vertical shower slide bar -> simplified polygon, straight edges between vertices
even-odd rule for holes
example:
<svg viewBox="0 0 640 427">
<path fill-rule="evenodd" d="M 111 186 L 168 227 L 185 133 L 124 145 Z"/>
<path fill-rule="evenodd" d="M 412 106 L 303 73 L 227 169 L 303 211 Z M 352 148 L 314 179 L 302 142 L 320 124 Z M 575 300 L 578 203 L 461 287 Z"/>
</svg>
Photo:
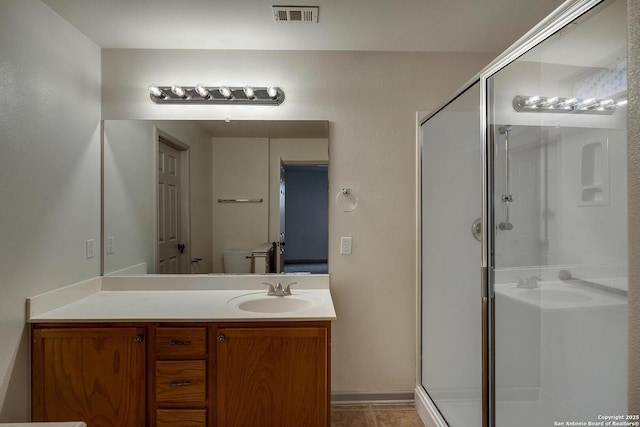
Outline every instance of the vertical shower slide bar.
<svg viewBox="0 0 640 427">
<path fill-rule="evenodd" d="M 504 154 L 505 158 L 504 167 L 504 193 L 501 198 L 501 200 L 504 205 L 505 217 L 503 222 L 500 222 L 498 226 L 499 230 L 508 231 L 513 230 L 513 225 L 510 221 L 510 204 L 513 202 L 513 198 L 510 192 L 510 187 L 509 183 L 510 175 L 510 163 L 509 140 L 509 133 L 512 129 L 512 125 L 505 125 L 498 128 L 499 133 L 504 136 Z"/>
</svg>

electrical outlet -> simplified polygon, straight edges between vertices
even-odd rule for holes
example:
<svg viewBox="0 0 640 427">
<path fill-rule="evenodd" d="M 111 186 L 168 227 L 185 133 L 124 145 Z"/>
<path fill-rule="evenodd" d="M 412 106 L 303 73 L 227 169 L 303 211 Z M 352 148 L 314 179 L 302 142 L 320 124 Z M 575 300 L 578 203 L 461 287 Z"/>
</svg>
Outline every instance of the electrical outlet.
<svg viewBox="0 0 640 427">
<path fill-rule="evenodd" d="M 351 254 L 352 252 L 352 237 L 341 237 L 341 239 L 340 254 L 347 255 Z"/>
<path fill-rule="evenodd" d="M 86 259 L 90 259 L 95 257 L 95 239 L 90 239 L 86 240 Z"/>
</svg>

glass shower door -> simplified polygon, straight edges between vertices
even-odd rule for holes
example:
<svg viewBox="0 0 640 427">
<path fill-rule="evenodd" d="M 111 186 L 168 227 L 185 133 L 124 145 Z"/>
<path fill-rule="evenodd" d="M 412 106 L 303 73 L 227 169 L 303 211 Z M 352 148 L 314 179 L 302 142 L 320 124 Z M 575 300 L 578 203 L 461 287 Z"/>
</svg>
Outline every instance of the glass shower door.
<svg viewBox="0 0 640 427">
<path fill-rule="evenodd" d="M 624 0 L 604 2 L 505 67 L 488 79 L 489 105 L 489 134 L 493 142 L 495 276 L 495 373 L 497 426 L 541 427 L 601 421 L 598 416 L 626 413 L 627 331 L 626 104 L 626 4 Z"/>
<path fill-rule="evenodd" d="M 479 108 L 480 98 L 479 83 L 476 83 L 421 125 L 421 256 L 422 260 L 421 295 L 422 353 L 421 384 L 449 426 L 478 426 L 482 417 L 482 380 L 481 263 L 481 244 L 474 236 L 480 230 L 472 227 L 481 216 L 482 204 L 482 164 Z"/>
</svg>

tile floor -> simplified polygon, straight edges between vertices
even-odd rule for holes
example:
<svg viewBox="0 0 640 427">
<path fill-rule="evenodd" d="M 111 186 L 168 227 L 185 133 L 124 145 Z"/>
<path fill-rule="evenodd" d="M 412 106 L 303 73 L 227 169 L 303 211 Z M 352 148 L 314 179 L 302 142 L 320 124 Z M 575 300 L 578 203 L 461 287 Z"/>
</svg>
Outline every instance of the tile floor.
<svg viewBox="0 0 640 427">
<path fill-rule="evenodd" d="M 424 427 L 424 425 L 419 417 L 414 404 L 375 404 L 373 405 L 336 405 L 332 406 L 331 420 L 331 427 Z"/>
</svg>

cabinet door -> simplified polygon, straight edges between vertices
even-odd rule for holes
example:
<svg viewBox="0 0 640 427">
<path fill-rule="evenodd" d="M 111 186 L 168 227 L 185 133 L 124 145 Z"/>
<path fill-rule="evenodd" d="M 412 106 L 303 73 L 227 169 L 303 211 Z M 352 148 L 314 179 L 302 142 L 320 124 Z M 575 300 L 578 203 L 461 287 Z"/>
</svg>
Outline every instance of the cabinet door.
<svg viewBox="0 0 640 427">
<path fill-rule="evenodd" d="M 145 425 L 145 359 L 144 328 L 127 327 L 34 329 L 32 355 L 32 421 L 66 421 L 81 420 L 93 427 L 137 427 Z"/>
<path fill-rule="evenodd" d="M 239 426 L 283 427 L 326 427 L 328 422 L 328 336 L 326 327 L 297 327 L 293 328 L 218 328 L 217 386 L 218 412 L 218 426 L 232 427 Z"/>
</svg>

